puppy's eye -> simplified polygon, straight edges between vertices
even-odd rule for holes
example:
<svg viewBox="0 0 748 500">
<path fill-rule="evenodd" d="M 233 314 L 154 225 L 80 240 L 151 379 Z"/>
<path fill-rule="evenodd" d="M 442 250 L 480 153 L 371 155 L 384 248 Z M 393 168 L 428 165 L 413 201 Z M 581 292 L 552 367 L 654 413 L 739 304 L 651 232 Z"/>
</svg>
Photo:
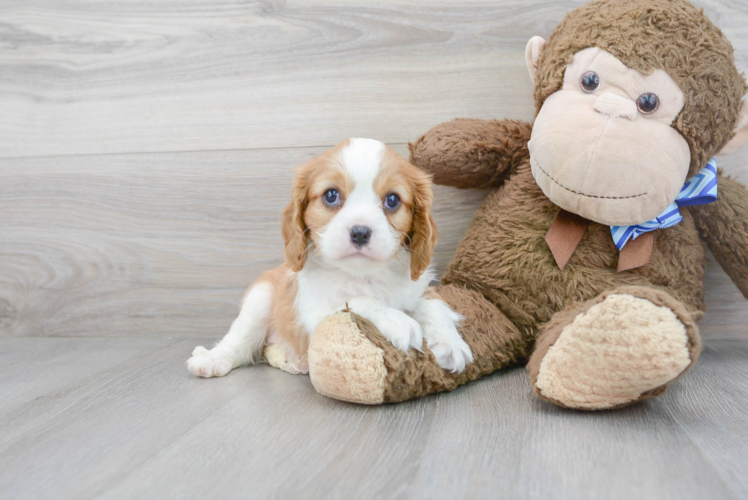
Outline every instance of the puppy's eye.
<svg viewBox="0 0 748 500">
<path fill-rule="evenodd" d="M 654 112 L 658 109 L 660 101 L 657 95 L 652 93 L 647 93 L 640 96 L 637 100 L 637 107 L 639 111 L 643 114 L 650 114 Z"/>
<path fill-rule="evenodd" d="M 339 191 L 336 189 L 329 189 L 324 193 L 323 198 L 324 203 L 329 206 L 337 206 L 341 204 L 341 199 Z"/>
<path fill-rule="evenodd" d="M 399 196 L 393 193 L 386 196 L 383 203 L 384 207 L 389 210 L 395 210 L 400 207 L 401 202 Z"/>
<path fill-rule="evenodd" d="M 587 93 L 593 93 L 599 88 L 600 84 L 600 78 L 598 74 L 593 71 L 587 71 L 582 77 L 580 84 L 583 91 Z"/>
</svg>

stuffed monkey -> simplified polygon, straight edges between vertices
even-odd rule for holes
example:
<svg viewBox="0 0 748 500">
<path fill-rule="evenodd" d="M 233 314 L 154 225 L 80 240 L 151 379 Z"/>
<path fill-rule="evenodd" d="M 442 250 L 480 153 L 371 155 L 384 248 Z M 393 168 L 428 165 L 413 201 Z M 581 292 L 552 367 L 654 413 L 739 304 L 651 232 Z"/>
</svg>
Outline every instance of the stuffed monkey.
<svg viewBox="0 0 748 500">
<path fill-rule="evenodd" d="M 594 0 L 569 14 L 546 41 L 536 36 L 527 44 L 526 59 L 534 85 L 535 123 L 462 119 L 439 125 L 411 144 L 411 162 L 433 175 L 435 183 L 463 188 L 492 188 L 442 277 L 438 294 L 465 317 L 460 330 L 473 352 L 474 362 L 457 375 L 438 368 L 429 351 L 402 353 L 387 343 L 371 324 L 349 312 L 333 314 L 320 324 L 312 337 L 309 354 L 310 376 L 317 390 L 333 398 L 368 404 L 399 401 L 453 388 L 505 367 L 526 363 L 533 390 L 540 397 L 565 407 L 589 410 L 616 408 L 659 395 L 697 361 L 701 343 L 696 323 L 704 314 L 705 243 L 744 296 L 748 297 L 748 193 L 745 187 L 718 171 L 712 158 L 720 152 L 732 152 L 748 140 L 748 105 L 742 105 L 747 83 L 735 67 L 732 45 L 702 12 L 684 0 Z"/>
</svg>

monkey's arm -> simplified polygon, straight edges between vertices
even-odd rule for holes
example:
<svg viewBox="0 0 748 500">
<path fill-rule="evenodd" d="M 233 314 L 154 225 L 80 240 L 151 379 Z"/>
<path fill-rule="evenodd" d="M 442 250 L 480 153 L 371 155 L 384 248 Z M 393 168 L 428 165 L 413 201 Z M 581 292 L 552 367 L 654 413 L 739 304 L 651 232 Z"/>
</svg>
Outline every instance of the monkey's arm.
<svg viewBox="0 0 748 500">
<path fill-rule="evenodd" d="M 517 166 L 529 158 L 527 143 L 530 138 L 532 125 L 526 122 L 510 120 L 496 121 L 473 119 L 456 119 L 436 126 L 409 146 L 411 162 L 432 175 L 436 184 L 452 186 L 460 188 L 487 188 L 499 186 Z"/>
<path fill-rule="evenodd" d="M 690 209 L 702 236 L 706 241 L 711 251 L 721 266 L 740 290 L 744 297 L 748 298 L 748 191 L 744 185 L 732 179 L 725 177 L 720 170 L 718 185 L 718 200 L 710 204 L 695 206 Z"/>
</svg>

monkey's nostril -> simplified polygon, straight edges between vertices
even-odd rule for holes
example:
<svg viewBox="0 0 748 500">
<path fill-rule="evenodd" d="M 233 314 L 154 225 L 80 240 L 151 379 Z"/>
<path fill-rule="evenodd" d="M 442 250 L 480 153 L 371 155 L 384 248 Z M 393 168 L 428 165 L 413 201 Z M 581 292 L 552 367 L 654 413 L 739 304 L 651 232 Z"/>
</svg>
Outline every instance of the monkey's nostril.
<svg viewBox="0 0 748 500">
<path fill-rule="evenodd" d="M 350 232 L 350 237 L 353 244 L 359 247 L 361 247 L 365 245 L 369 242 L 372 232 L 370 228 L 365 226 L 357 225 L 358 226 L 353 226 Z"/>
<path fill-rule="evenodd" d="M 629 99 L 610 93 L 604 93 L 596 98 L 593 106 L 595 110 L 602 114 L 613 117 L 621 117 L 633 120 L 637 117 L 638 113 L 637 106 L 635 102 Z"/>
</svg>

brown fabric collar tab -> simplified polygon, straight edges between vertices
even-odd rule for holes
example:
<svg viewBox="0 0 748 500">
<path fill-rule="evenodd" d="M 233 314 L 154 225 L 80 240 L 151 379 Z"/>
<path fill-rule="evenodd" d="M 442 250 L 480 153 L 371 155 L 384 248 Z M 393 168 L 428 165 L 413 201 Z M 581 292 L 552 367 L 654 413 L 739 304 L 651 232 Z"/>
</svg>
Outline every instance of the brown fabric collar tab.
<svg viewBox="0 0 748 500">
<path fill-rule="evenodd" d="M 621 272 L 641 267 L 645 265 L 650 261 L 653 250 L 654 242 L 654 236 L 653 232 L 648 232 L 640 235 L 638 238 L 630 240 L 619 253 L 619 259 L 617 272 Z"/>
<path fill-rule="evenodd" d="M 590 223 L 587 219 L 561 209 L 546 234 L 545 239 L 560 269 L 563 270 L 579 244 Z M 641 234 L 637 239 L 628 242 L 620 252 L 617 272 L 622 272 L 644 266 L 650 261 L 654 244 L 654 236 L 652 232 Z"/>
<path fill-rule="evenodd" d="M 561 209 L 546 235 L 545 239 L 550 248 L 557 263 L 560 269 L 563 270 L 579 244 L 590 222 L 591 221 Z"/>
</svg>

